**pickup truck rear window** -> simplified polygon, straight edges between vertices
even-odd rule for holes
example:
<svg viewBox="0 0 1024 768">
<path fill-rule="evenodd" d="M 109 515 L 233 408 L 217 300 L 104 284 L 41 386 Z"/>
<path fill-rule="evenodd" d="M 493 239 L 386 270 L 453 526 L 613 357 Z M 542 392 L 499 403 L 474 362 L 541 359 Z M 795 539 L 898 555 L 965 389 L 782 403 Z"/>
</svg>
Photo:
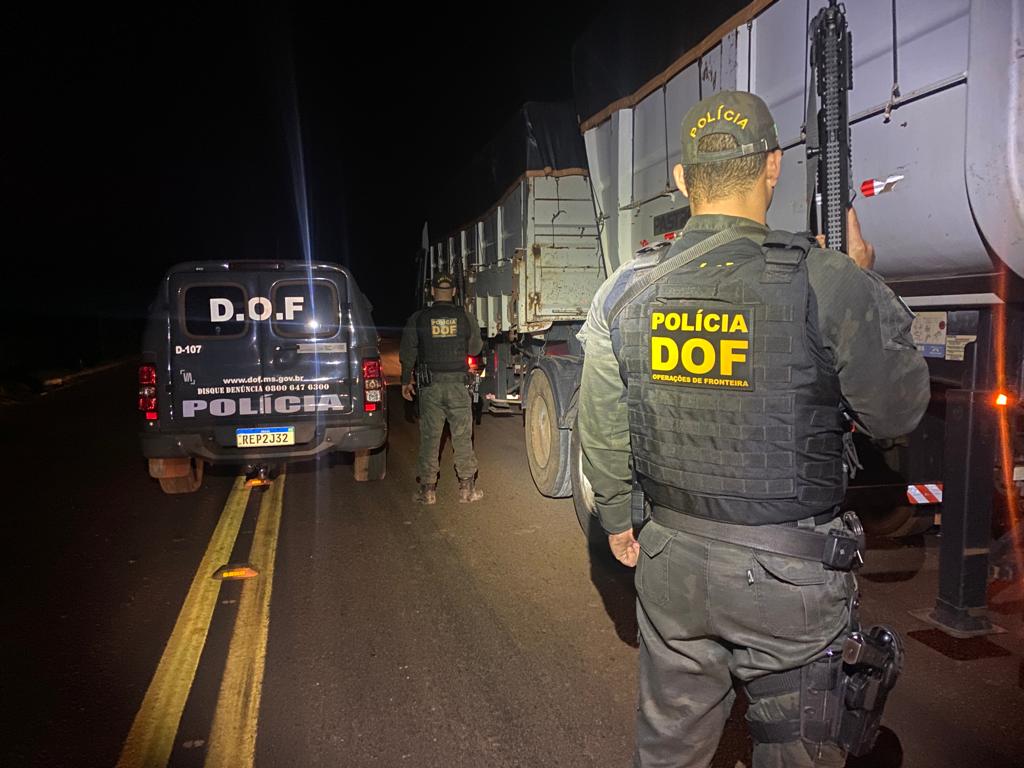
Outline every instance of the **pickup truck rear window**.
<svg viewBox="0 0 1024 768">
<path fill-rule="evenodd" d="M 340 305 L 336 287 L 331 281 L 319 279 L 313 281 L 303 280 L 278 281 L 273 288 L 272 301 L 275 308 L 285 308 L 284 312 L 275 314 L 272 324 L 273 333 L 278 337 L 293 338 L 330 338 L 338 333 L 340 318 Z"/>
</svg>

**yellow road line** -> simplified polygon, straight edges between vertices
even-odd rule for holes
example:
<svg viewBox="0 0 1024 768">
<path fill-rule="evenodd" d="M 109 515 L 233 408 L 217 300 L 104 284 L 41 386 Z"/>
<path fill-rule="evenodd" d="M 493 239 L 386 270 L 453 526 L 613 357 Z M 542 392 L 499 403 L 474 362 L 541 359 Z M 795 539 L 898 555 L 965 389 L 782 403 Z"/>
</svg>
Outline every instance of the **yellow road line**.
<svg viewBox="0 0 1024 768">
<path fill-rule="evenodd" d="M 238 612 L 228 652 L 228 658 L 217 702 L 205 764 L 205 768 L 248 768 L 253 766 L 269 624 L 271 595 L 279 526 L 281 518 L 285 475 L 283 470 L 262 499 L 249 561 L 259 572 L 259 576 L 243 583 Z"/>
<path fill-rule="evenodd" d="M 179 724 L 207 636 L 222 582 L 210 578 L 217 568 L 229 560 L 249 500 L 249 490 L 244 485 L 244 477 L 239 477 L 235 483 L 197 571 L 152 680 L 126 740 L 117 764 L 118 768 L 153 768 L 167 765 Z"/>
</svg>

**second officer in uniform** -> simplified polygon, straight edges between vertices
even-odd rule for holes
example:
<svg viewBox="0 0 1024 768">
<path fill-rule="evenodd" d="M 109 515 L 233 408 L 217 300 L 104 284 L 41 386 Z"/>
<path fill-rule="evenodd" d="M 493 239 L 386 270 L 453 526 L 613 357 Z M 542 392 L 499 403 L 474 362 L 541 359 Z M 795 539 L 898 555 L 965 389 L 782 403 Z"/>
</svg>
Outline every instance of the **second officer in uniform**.
<svg viewBox="0 0 1024 768">
<path fill-rule="evenodd" d="M 467 356 L 479 354 L 483 348 L 479 326 L 473 315 L 454 302 L 455 286 L 450 275 L 440 275 L 433 281 L 432 294 L 434 301 L 430 306 L 413 314 L 404 329 L 400 347 L 402 394 L 407 401 L 418 395 L 420 415 L 420 439 L 418 469 L 419 489 L 414 500 L 424 504 L 435 504 L 439 464 L 439 450 L 445 422 L 449 424 L 459 484 L 459 502 L 472 502 L 483 498 L 483 492 L 474 485 L 478 466 L 472 443 L 473 419 L 471 397 L 467 388 Z"/>
</svg>

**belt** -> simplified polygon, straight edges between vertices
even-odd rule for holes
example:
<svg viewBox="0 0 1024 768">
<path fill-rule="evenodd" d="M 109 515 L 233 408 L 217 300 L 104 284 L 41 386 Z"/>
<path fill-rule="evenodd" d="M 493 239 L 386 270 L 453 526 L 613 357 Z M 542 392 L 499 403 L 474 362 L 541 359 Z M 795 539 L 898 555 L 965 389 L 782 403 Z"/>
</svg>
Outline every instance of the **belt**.
<svg viewBox="0 0 1024 768">
<path fill-rule="evenodd" d="M 660 524 L 675 530 L 772 554 L 786 556 L 820 563 L 837 570 L 849 570 L 857 565 L 847 565 L 863 559 L 859 556 L 861 547 L 856 540 L 846 529 L 832 530 L 827 533 L 820 533 L 790 524 L 742 525 L 710 520 L 681 513 L 666 507 L 655 505 L 652 512 L 653 519 Z M 830 512 L 822 516 L 825 523 L 836 516 Z"/>
</svg>

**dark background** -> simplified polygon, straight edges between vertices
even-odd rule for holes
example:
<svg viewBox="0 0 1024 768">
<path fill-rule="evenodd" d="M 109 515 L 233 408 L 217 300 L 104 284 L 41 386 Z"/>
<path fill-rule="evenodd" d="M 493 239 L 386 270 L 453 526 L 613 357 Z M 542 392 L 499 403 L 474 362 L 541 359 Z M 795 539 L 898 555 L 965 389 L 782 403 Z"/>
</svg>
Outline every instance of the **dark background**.
<svg viewBox="0 0 1024 768">
<path fill-rule="evenodd" d="M 0 55 L 3 104 L 0 131 L 0 216 L 4 242 L 0 371 L 8 380 L 92 364 L 137 350 L 142 318 L 163 271 L 175 262 L 206 259 L 302 258 L 307 220 L 313 259 L 348 264 L 373 303 L 379 326 L 398 325 L 412 308 L 414 259 L 432 199 L 525 101 L 572 98 L 571 46 L 603 4 L 477 5 L 464 10 L 424 7 L 400 11 L 393 5 L 337 5 L 331 13 L 296 4 L 252 8 L 179 4 L 168 8 L 5 10 Z"/>
</svg>

